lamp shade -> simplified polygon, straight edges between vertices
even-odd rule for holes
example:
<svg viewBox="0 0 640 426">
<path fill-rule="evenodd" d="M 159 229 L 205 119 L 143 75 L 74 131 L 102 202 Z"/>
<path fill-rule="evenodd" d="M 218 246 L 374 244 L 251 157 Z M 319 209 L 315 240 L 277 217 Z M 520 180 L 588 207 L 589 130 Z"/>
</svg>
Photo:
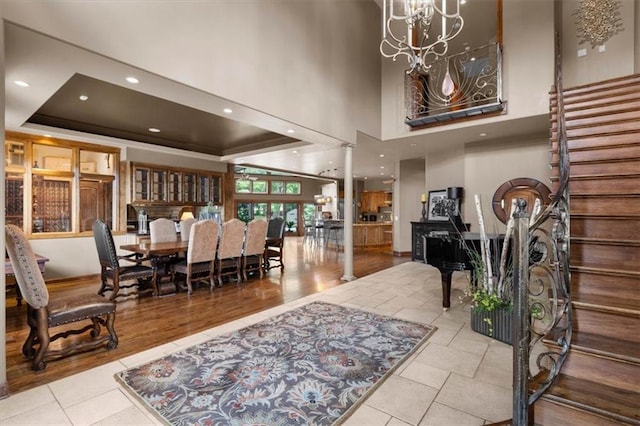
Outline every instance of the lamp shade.
<svg viewBox="0 0 640 426">
<path fill-rule="evenodd" d="M 181 220 L 191 219 L 194 218 L 194 214 L 190 211 L 185 211 L 181 214 L 180 219 Z"/>
<path fill-rule="evenodd" d="M 447 190 L 447 198 L 450 199 L 462 199 L 463 197 L 463 187 L 448 187 Z"/>
</svg>

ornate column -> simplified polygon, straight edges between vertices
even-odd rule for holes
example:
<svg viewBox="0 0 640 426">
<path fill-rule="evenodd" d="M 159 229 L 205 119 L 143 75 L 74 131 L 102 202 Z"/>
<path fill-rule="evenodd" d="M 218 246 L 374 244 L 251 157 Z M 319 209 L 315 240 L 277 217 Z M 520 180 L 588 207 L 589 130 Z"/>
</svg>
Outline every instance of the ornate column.
<svg viewBox="0 0 640 426">
<path fill-rule="evenodd" d="M 351 281 L 356 278 L 353 274 L 353 184 L 352 157 L 353 144 L 345 144 L 344 173 L 344 225 L 343 229 L 344 269 L 344 274 L 340 280 Z"/>
</svg>

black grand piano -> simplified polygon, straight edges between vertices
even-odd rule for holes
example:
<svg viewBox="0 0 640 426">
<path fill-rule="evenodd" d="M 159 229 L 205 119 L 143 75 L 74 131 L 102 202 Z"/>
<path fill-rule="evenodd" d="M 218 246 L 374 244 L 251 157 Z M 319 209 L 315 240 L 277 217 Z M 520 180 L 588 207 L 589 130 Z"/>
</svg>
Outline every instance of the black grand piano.
<svg viewBox="0 0 640 426">
<path fill-rule="evenodd" d="M 413 245 L 412 260 L 427 263 L 437 268 L 441 274 L 443 299 L 443 309 L 447 310 L 450 306 L 451 282 L 453 272 L 467 270 L 474 271 L 472 259 L 476 255 L 470 255 L 469 250 L 480 254 L 480 234 L 468 232 L 469 225 L 461 223 L 454 224 L 446 221 L 428 221 L 426 222 L 412 222 L 412 239 Z M 490 240 L 490 249 L 494 259 L 499 256 L 504 242 L 504 235 L 487 235 Z M 476 279 L 472 275 L 472 281 Z"/>
</svg>

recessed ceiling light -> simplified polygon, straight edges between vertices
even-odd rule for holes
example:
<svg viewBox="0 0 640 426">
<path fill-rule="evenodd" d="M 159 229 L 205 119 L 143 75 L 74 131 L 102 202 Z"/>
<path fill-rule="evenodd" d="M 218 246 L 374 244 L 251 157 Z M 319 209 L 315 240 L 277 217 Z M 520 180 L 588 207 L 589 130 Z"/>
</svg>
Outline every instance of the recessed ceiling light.
<svg viewBox="0 0 640 426">
<path fill-rule="evenodd" d="M 417 146 L 417 144 L 415 143 L 411 143 L 410 146 L 413 147 Z"/>
<path fill-rule="evenodd" d="M 234 111 L 230 108 L 224 108 L 223 111 L 224 112 L 228 114 L 230 114 Z"/>
<path fill-rule="evenodd" d="M 288 128 L 287 133 L 291 134 L 295 133 L 295 130 L 291 129 L 289 129 Z"/>
<path fill-rule="evenodd" d="M 363 179 L 366 180 L 367 180 L 367 179 L 366 175 Z"/>
<path fill-rule="evenodd" d="M 149 132 L 158 133 L 161 131 L 157 128 L 154 128 L 152 127 L 148 129 Z"/>
<path fill-rule="evenodd" d="M 139 81 L 136 77 L 130 76 L 128 77 L 126 77 L 126 81 L 132 84 L 138 84 L 139 82 Z"/>
<path fill-rule="evenodd" d="M 327 163 L 332 164 L 333 162 L 331 160 Z"/>
<path fill-rule="evenodd" d="M 298 154 L 298 151 L 297 150 L 293 150 L 292 153 L 294 154 Z"/>
<path fill-rule="evenodd" d="M 380 175 L 383 176 L 384 174 L 384 172 L 381 172 Z"/>
<path fill-rule="evenodd" d="M 80 95 L 79 98 L 81 101 L 85 101 L 88 100 L 89 97 L 88 96 L 83 94 L 84 95 Z"/>
<path fill-rule="evenodd" d="M 483 132 L 478 135 L 482 137 L 488 136 L 487 135 L 487 133 Z"/>
<path fill-rule="evenodd" d="M 475 57 L 471 57 L 470 60 L 471 61 L 476 61 L 476 58 Z"/>
<path fill-rule="evenodd" d="M 384 154 L 380 154 L 379 157 L 382 158 L 385 156 Z"/>
<path fill-rule="evenodd" d="M 21 80 L 18 80 L 14 81 L 15 84 L 21 87 L 30 87 L 30 84 L 27 82 Z"/>
</svg>

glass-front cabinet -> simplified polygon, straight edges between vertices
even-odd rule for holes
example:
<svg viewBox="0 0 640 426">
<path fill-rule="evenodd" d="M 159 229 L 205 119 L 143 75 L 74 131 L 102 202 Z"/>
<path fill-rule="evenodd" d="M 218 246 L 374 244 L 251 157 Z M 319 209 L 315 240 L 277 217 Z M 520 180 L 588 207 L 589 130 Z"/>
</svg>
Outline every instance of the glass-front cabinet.
<svg viewBox="0 0 640 426">
<path fill-rule="evenodd" d="M 5 143 L 5 212 L 6 222 L 20 226 L 28 236 L 50 236 L 79 234 L 91 231 L 92 224 L 97 219 L 103 220 L 112 228 L 118 225 L 113 221 L 117 210 L 118 192 L 114 185 L 117 180 L 120 149 L 97 145 L 12 132 L 7 132 Z"/>
<path fill-rule="evenodd" d="M 214 205 L 222 205 L 222 174 L 216 174 L 199 170 L 180 169 L 140 163 L 131 163 L 131 200 L 133 204 L 143 205 L 151 203 L 155 205 L 206 205 L 210 202 Z"/>
<path fill-rule="evenodd" d="M 160 169 L 152 169 L 151 194 L 151 200 L 154 202 L 160 202 L 168 200 L 167 195 L 167 183 L 166 179 L 167 175 L 167 171 Z"/>
<path fill-rule="evenodd" d="M 138 202 L 147 202 L 151 200 L 151 193 L 150 189 L 151 177 L 151 169 L 147 167 L 134 166 L 133 171 L 133 199 Z"/>
<path fill-rule="evenodd" d="M 211 200 L 211 175 L 204 175 L 200 174 L 198 177 L 198 190 L 197 199 L 198 203 L 206 203 Z"/>
<path fill-rule="evenodd" d="M 171 203 L 180 203 L 182 200 L 182 173 L 178 171 L 173 171 L 169 170 L 168 175 L 168 201 Z"/>
<path fill-rule="evenodd" d="M 183 202 L 186 203 L 192 203 L 192 204 L 197 202 L 197 173 L 184 172 L 183 175 L 184 186 L 183 187 Z"/>
</svg>

